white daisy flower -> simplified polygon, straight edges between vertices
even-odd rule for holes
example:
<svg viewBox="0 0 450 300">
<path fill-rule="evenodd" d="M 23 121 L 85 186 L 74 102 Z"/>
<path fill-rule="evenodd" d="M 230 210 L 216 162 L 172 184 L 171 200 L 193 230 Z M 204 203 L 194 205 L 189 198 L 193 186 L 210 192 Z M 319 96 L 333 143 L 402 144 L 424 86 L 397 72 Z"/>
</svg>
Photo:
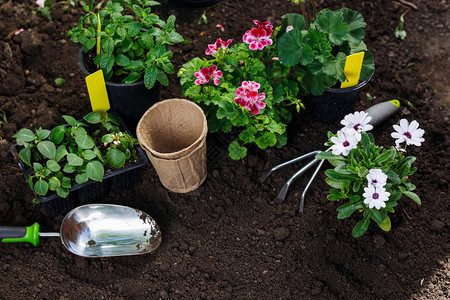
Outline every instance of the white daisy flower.
<svg viewBox="0 0 450 300">
<path fill-rule="evenodd" d="M 378 188 L 378 189 L 371 185 L 368 185 L 370 186 L 364 188 L 363 198 L 364 197 L 365 198 L 364 203 L 367 204 L 370 209 L 374 207 L 378 210 L 383 207 L 384 209 L 386 206 L 385 202 L 389 200 L 390 193 L 386 191 L 384 187 L 382 188 Z"/>
<path fill-rule="evenodd" d="M 340 130 L 337 132 L 337 136 L 331 137 L 331 142 L 335 143 L 334 144 L 331 148 L 333 154 L 336 155 L 342 154 L 345 156 L 347 156 L 349 152 L 353 149 L 357 147 L 358 141 L 356 137 L 352 132 L 344 130 Z"/>
<path fill-rule="evenodd" d="M 391 132 L 391 136 L 396 139 L 397 148 L 399 148 L 399 144 L 405 141 L 407 145 L 421 146 L 421 144 L 424 140 L 423 135 L 425 132 L 424 130 L 419 128 L 419 123 L 414 120 L 409 124 L 406 119 L 400 119 L 400 125 L 393 125 L 393 128 L 397 131 L 392 133 Z"/>
<path fill-rule="evenodd" d="M 376 188 L 383 188 L 387 181 L 387 175 L 383 173 L 381 169 L 371 169 L 366 177 L 366 178 L 368 181 L 369 186 L 373 186 Z"/>
</svg>

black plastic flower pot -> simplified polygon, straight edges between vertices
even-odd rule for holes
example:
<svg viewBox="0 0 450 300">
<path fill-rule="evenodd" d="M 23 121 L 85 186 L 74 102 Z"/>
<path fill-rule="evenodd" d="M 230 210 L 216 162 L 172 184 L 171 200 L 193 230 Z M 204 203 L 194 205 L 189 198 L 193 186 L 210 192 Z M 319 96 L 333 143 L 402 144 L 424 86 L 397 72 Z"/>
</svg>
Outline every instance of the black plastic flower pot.
<svg viewBox="0 0 450 300">
<path fill-rule="evenodd" d="M 173 0 L 176 2 L 182 4 L 194 6 L 205 6 L 214 4 L 220 1 L 221 0 Z"/>
<path fill-rule="evenodd" d="M 141 147 L 137 145 L 136 147 L 138 159 L 136 164 L 130 165 L 126 167 L 106 173 L 101 182 L 90 180 L 82 184 L 76 184 L 69 190 L 69 194 L 66 198 L 62 198 L 55 193 L 47 196 L 41 196 L 36 194 L 37 198 L 46 214 L 50 217 L 54 217 L 58 215 L 66 213 L 78 206 L 97 202 L 106 197 L 112 189 L 117 192 L 131 188 L 138 184 L 140 180 L 140 169 L 148 163 L 148 159 Z M 17 148 L 17 144 L 14 144 L 11 149 L 13 155 L 18 162 L 18 165 L 25 177 L 28 182 L 30 171 L 22 162 L 19 158 Z M 130 131 L 117 114 L 115 114 L 122 122 L 121 127 L 130 134 Z"/>
<path fill-rule="evenodd" d="M 161 100 L 161 86 L 159 82 L 156 82 L 154 87 L 150 90 L 146 88 L 143 80 L 135 83 L 129 84 L 109 82 L 106 82 L 106 87 L 110 104 L 111 110 L 118 112 L 134 137 L 136 136 L 135 132 L 137 124 L 142 116 L 147 110 L 150 107 Z M 84 51 L 82 46 L 78 54 L 78 63 L 82 71 L 86 76 L 91 74 L 86 68 Z"/>
<path fill-rule="evenodd" d="M 333 123 L 341 121 L 347 114 L 354 112 L 356 102 L 359 100 L 361 90 L 370 80 L 373 74 L 355 86 L 343 89 L 333 88 L 326 89 L 322 95 L 317 96 L 309 94 L 305 98 L 305 109 L 308 114 L 313 120 L 328 123 Z"/>
</svg>

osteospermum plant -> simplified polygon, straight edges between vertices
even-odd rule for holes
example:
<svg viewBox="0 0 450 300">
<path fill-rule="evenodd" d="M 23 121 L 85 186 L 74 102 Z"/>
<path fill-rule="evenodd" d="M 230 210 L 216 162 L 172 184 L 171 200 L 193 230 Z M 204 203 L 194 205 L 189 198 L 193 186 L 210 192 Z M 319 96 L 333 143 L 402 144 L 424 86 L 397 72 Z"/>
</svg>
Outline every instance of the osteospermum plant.
<svg viewBox="0 0 450 300">
<path fill-rule="evenodd" d="M 233 128 L 237 128 L 238 137 L 230 143 L 228 149 L 230 157 L 237 160 L 246 157 L 248 144 L 255 143 L 259 148 L 264 149 L 270 146 L 284 146 L 287 141 L 286 127 L 291 118 L 291 113 L 287 106 L 295 106 L 298 112 L 303 105 L 297 97 L 299 90 L 295 80 L 288 78 L 290 67 L 286 65 L 281 64 L 278 58 L 278 51 L 275 45 L 276 35 L 270 22 L 254 20 L 254 27 L 244 33 L 241 43 L 235 43 L 230 39 L 225 41 L 219 38 L 213 43 L 208 45 L 205 54 L 209 58 L 195 58 L 182 66 L 178 73 L 183 89 L 183 95 L 191 99 L 203 108 L 208 118 L 209 132 L 230 132 Z"/>
<path fill-rule="evenodd" d="M 373 128 L 369 123 L 371 118 L 365 111 L 347 115 L 340 123 L 345 126 L 335 134 L 328 133 L 329 141 L 325 144 L 330 147 L 327 151 L 319 153 L 315 158 L 328 160 L 335 168 L 326 170 L 326 181 L 331 188 L 327 197 L 331 201 L 337 201 L 341 203 L 337 210 L 339 219 L 346 219 L 356 212 L 361 214 L 362 218 L 353 228 L 352 235 L 358 237 L 364 234 L 367 230 L 371 221 L 375 221 L 381 229 L 387 231 L 391 230 L 391 222 L 388 213 L 394 213 L 399 200 L 404 196 L 408 197 L 420 205 L 422 201 L 414 191 L 417 187 L 408 180 L 418 169 L 412 165 L 416 158 L 412 156 L 406 156 L 406 148 L 410 145 L 420 146 L 424 139 L 424 130 L 419 128 L 419 123 L 415 120 L 410 123 L 405 119 L 400 120 L 399 125 L 394 125 L 394 131 L 391 135 L 395 140 L 395 145 L 388 149 L 376 145 L 372 134 L 366 132 Z"/>
</svg>

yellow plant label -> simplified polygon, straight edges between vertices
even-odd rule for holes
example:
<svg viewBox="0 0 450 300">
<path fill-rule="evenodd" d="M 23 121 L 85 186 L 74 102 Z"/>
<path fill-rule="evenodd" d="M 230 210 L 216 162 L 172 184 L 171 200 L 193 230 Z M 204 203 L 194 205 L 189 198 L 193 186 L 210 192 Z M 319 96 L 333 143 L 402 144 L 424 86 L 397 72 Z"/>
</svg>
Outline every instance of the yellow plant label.
<svg viewBox="0 0 450 300">
<path fill-rule="evenodd" d="M 88 91 L 92 109 L 94 111 L 102 112 L 106 112 L 110 109 L 110 105 L 107 93 L 106 86 L 102 70 L 99 70 L 85 78 Z"/>
<path fill-rule="evenodd" d="M 358 84 L 359 79 L 361 71 L 364 56 L 365 52 L 360 52 L 358 53 L 347 56 L 344 68 L 344 73 L 347 79 L 347 80 L 341 83 L 341 88 L 346 88 L 354 86 Z"/>
</svg>

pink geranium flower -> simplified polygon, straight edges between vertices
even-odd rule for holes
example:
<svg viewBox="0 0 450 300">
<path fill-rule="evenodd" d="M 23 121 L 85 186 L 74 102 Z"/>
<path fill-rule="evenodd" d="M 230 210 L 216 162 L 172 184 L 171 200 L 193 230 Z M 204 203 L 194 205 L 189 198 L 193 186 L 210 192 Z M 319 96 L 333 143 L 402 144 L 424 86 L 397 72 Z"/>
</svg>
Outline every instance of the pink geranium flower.
<svg viewBox="0 0 450 300">
<path fill-rule="evenodd" d="M 217 70 L 217 66 L 216 65 L 212 65 L 209 69 L 209 74 L 213 81 L 216 86 L 220 84 L 220 79 L 223 75 L 221 71 L 219 70 Z"/>
<path fill-rule="evenodd" d="M 260 84 L 256 82 L 250 81 L 251 82 L 244 81 L 240 87 L 239 87 L 235 93 L 236 98 L 234 99 L 236 103 L 243 107 L 246 107 L 252 114 L 256 115 L 260 113 L 260 110 L 266 107 L 266 105 L 263 101 L 265 98 L 265 94 L 263 93 L 258 94 L 258 89 L 260 88 Z"/>
<path fill-rule="evenodd" d="M 197 79 L 195 80 L 195 84 L 198 85 L 205 84 L 203 83 L 209 82 L 210 78 L 209 72 L 209 68 L 203 68 L 198 72 L 194 73 L 194 75 Z"/>
<path fill-rule="evenodd" d="M 219 50 L 217 49 L 221 48 L 224 50 L 226 50 L 231 42 L 233 41 L 230 39 L 227 41 L 226 42 L 224 41 L 220 38 L 218 38 L 214 44 L 208 44 L 208 49 L 206 49 L 205 53 L 206 55 L 210 55 L 214 54 Z"/>
<path fill-rule="evenodd" d="M 261 50 L 268 45 L 272 45 L 273 41 L 270 38 L 273 32 L 272 26 L 269 21 L 261 22 L 254 19 L 255 27 L 245 33 L 243 37 L 243 41 L 248 44 L 250 49 L 254 50 L 258 49 Z"/>
<path fill-rule="evenodd" d="M 223 75 L 221 71 L 217 70 L 217 66 L 216 65 L 212 65 L 212 66 L 208 68 L 208 67 L 203 68 L 199 71 L 193 74 L 198 79 L 194 80 L 196 85 L 200 85 L 208 82 L 212 79 L 215 85 L 219 85 L 220 83 L 220 79 Z"/>
</svg>

